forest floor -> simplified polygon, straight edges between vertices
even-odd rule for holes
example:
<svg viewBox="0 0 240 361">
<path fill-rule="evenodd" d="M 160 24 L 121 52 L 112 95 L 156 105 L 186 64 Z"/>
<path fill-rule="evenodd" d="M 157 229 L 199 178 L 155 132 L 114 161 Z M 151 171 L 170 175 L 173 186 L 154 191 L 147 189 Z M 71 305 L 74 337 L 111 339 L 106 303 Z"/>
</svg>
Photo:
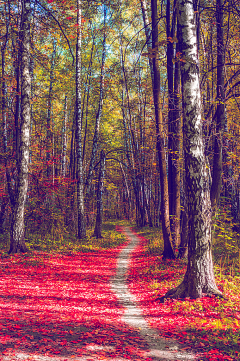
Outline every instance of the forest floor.
<svg viewBox="0 0 240 361">
<path fill-rule="evenodd" d="M 233 360 L 239 359 L 239 302 L 230 292 L 228 300 L 223 300 L 204 298 L 200 300 L 168 301 L 161 305 L 156 297 L 174 285 L 181 278 L 186 265 L 182 261 L 160 263 L 160 257 L 147 252 L 145 237 L 136 235 L 127 228 L 117 228 L 128 237 L 127 241 L 122 238 L 117 247 L 111 247 L 111 241 L 107 247 L 89 252 L 64 250 L 60 252 L 33 251 L 23 255 L 9 256 L 2 250 L 0 261 L 0 361 L 27 360 L 37 361 L 98 360 L 113 360 L 117 361 L 136 360 Z M 231 323 L 231 328 L 222 328 L 218 325 L 220 317 Z"/>
</svg>

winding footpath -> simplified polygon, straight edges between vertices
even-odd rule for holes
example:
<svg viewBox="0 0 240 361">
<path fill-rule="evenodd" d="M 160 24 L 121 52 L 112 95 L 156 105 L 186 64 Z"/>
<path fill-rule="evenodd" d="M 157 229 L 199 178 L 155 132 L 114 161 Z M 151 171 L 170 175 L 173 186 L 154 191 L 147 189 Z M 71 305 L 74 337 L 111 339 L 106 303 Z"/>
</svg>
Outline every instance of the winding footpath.
<svg viewBox="0 0 240 361">
<path fill-rule="evenodd" d="M 122 321 L 129 325 L 138 329 L 140 334 L 147 343 L 150 351 L 145 354 L 146 359 L 152 357 L 152 360 L 196 360 L 195 354 L 188 353 L 181 351 L 181 345 L 174 341 L 160 337 L 157 331 L 148 325 L 148 324 L 142 315 L 141 311 L 129 290 L 127 284 L 127 272 L 130 261 L 131 254 L 138 245 L 139 243 L 139 239 L 136 235 L 132 233 L 129 227 L 123 227 L 124 232 L 129 240 L 129 244 L 124 248 L 123 248 L 118 257 L 116 275 L 111 283 L 113 292 L 117 295 L 119 301 L 125 309 L 125 312 Z"/>
<path fill-rule="evenodd" d="M 128 270 L 132 254 L 140 242 L 140 237 L 134 234 L 129 227 L 121 227 L 122 231 L 126 236 L 128 242 L 115 249 L 90 253 L 83 253 L 68 255 L 40 253 L 25 260 L 30 265 L 22 266 L 23 258 L 15 257 L 14 261 L 5 257 L 0 263 L 0 295 L 0 361 L 95 361 L 99 360 L 112 361 L 167 361 L 196 360 L 195 355 L 183 349 L 184 345 L 160 336 L 156 330 L 148 325 L 134 296 L 129 290 L 127 279 Z M 38 256 L 38 262 L 34 258 Z"/>
</svg>

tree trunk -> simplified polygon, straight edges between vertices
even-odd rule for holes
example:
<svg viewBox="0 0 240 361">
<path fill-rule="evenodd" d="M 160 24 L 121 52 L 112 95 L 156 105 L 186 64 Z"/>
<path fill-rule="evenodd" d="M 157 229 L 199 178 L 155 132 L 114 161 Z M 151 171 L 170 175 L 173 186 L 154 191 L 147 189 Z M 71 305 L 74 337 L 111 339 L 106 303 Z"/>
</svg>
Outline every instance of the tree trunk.
<svg viewBox="0 0 240 361">
<path fill-rule="evenodd" d="M 30 103 L 31 79 L 29 65 L 30 32 L 30 15 L 31 13 L 30 0 L 23 0 L 22 5 L 22 13 L 20 33 L 20 47 L 19 51 L 21 71 L 21 116 L 20 135 L 19 154 L 17 166 L 17 182 L 14 207 L 11 228 L 11 237 L 9 254 L 12 253 L 27 252 L 28 250 L 25 244 L 24 237 L 24 213 L 28 187 L 28 174 L 30 131 Z"/>
<path fill-rule="evenodd" d="M 49 87 L 48 99 L 47 118 L 47 148 L 46 152 L 47 170 L 47 177 L 49 182 L 49 178 L 51 175 L 51 167 L 49 163 L 50 163 L 51 155 L 51 148 L 53 141 L 52 137 L 53 131 L 54 130 L 51 130 L 52 107 L 52 101 L 53 85 L 54 71 L 56 52 L 56 43 L 54 40 L 53 45 L 53 50 L 51 58 L 50 78 Z"/>
<path fill-rule="evenodd" d="M 86 187 L 86 193 L 89 193 L 91 184 L 96 157 L 97 153 L 99 136 L 100 128 L 100 123 L 101 119 L 103 102 L 104 88 L 105 65 L 106 55 L 106 31 L 105 26 L 106 28 L 107 5 L 103 5 L 104 9 L 104 30 L 103 41 L 102 62 L 101 66 L 100 85 L 100 90 L 99 99 L 98 110 L 96 116 L 95 128 L 94 135 L 92 143 L 92 152 L 90 161 L 88 174 L 85 185 Z"/>
<path fill-rule="evenodd" d="M 172 189 L 173 198 L 172 207 L 173 220 L 172 227 L 172 235 L 174 239 L 174 243 L 178 248 L 180 241 L 180 228 L 181 208 L 180 185 L 180 154 L 179 156 L 180 148 L 180 122 L 181 118 L 180 109 L 180 85 L 181 81 L 180 80 L 181 76 L 180 71 L 180 63 L 178 60 L 175 64 L 174 81 L 173 105 L 172 118 L 172 125 L 173 137 L 172 148 L 174 157 L 172 160 L 172 178 L 173 176 Z M 176 45 L 176 52 L 180 51 L 178 42 Z"/>
<path fill-rule="evenodd" d="M 181 69 L 182 83 L 183 107 L 183 122 L 184 138 L 186 181 L 186 196 L 188 205 L 189 225 L 188 258 L 188 267 L 182 283 L 177 287 L 167 292 L 164 298 L 200 298 L 205 294 L 209 295 L 213 294 L 218 295 L 222 293 L 217 289 L 213 269 L 211 238 L 211 207 L 209 187 L 209 180 L 204 152 L 204 148 L 202 132 L 201 105 L 201 100 L 197 51 L 197 42 L 195 18 L 193 3 L 188 0 L 179 0 L 179 37 L 181 48 L 183 64 Z"/>
<path fill-rule="evenodd" d="M 77 31 L 76 57 L 76 138 L 76 143 L 77 165 L 77 200 L 78 222 L 78 239 L 81 240 L 86 237 L 85 216 L 84 211 L 84 196 L 83 192 L 84 188 L 83 167 L 82 154 L 82 123 L 81 100 L 81 34 L 81 0 L 77 0 L 77 22 L 78 26 Z"/>
<path fill-rule="evenodd" d="M 97 210 L 96 221 L 95 226 L 94 235 L 98 240 L 98 238 L 102 238 L 101 232 L 102 232 L 103 209 L 103 187 L 105 168 L 105 154 L 103 150 L 102 150 L 101 154 L 99 170 L 98 186 L 97 191 Z"/>
<path fill-rule="evenodd" d="M 188 250 L 188 205 L 186 199 L 186 180 L 185 173 L 184 171 L 183 178 L 183 209 L 181 217 L 181 239 L 179 247 L 179 251 L 178 258 L 183 259 L 183 258 L 187 258 Z"/>
<path fill-rule="evenodd" d="M 211 199 L 212 209 L 215 214 L 219 200 L 222 181 L 221 183 L 223 165 L 222 164 L 223 138 L 223 134 L 225 122 L 225 102 L 224 79 L 224 74 L 225 52 L 223 28 L 223 0 L 216 0 L 216 12 L 217 34 L 217 99 L 216 122 L 216 132 L 214 142 L 213 170 L 212 178 L 211 193 Z"/>
<path fill-rule="evenodd" d="M 177 61 L 174 68 L 174 49 L 176 24 L 176 0 L 174 1 L 172 13 L 172 23 L 171 20 L 171 1 L 167 0 L 166 17 L 166 33 L 168 41 L 167 46 L 167 68 L 168 90 L 168 178 L 169 200 L 169 207 L 171 227 L 173 242 L 175 248 L 178 248 L 180 237 L 180 175 L 179 166 L 180 120 L 179 103 L 180 81 L 180 69 L 179 62 Z M 178 51 L 178 44 L 176 44 L 176 54 Z"/>
<path fill-rule="evenodd" d="M 67 102 L 68 102 L 67 96 L 65 96 L 64 113 L 63 125 L 62 132 L 62 176 L 65 177 L 66 175 L 66 160 L 67 144 L 66 127 L 67 126 L 68 110 Z"/>
<path fill-rule="evenodd" d="M 162 228 L 164 243 L 164 248 L 163 257 L 166 258 L 174 259 L 175 257 L 173 250 L 172 241 L 171 231 L 170 226 L 169 207 L 168 181 L 167 177 L 166 156 L 164 146 L 163 119 L 162 116 L 160 96 L 160 74 L 158 57 L 157 53 L 158 47 L 158 25 L 157 4 L 157 0 L 151 0 L 152 18 L 152 48 L 156 49 L 156 55 L 153 59 L 153 93 L 155 113 L 156 132 L 157 138 L 157 145 L 156 143 L 158 157 L 159 161 L 160 177 L 161 191 L 161 210 Z"/>
</svg>

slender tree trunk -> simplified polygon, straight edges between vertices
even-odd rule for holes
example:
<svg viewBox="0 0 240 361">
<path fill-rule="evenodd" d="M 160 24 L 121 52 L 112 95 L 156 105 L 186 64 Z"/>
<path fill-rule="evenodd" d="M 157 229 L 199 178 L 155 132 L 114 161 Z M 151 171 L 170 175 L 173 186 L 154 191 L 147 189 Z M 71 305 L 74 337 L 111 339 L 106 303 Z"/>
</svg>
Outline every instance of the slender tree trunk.
<svg viewBox="0 0 240 361">
<path fill-rule="evenodd" d="M 163 121 L 161 108 L 160 93 L 160 74 L 159 63 L 157 54 L 158 44 L 158 27 L 157 4 L 157 0 L 151 0 L 152 18 L 152 48 L 156 48 L 156 55 L 153 59 L 153 93 L 155 113 L 155 117 L 157 140 L 157 151 L 159 162 L 160 175 L 161 189 L 161 208 L 162 228 L 164 243 L 164 247 L 163 258 L 175 258 L 173 250 L 171 231 L 170 226 L 169 207 L 168 181 L 167 177 L 166 156 L 164 146 L 164 142 Z"/>
<path fill-rule="evenodd" d="M 83 172 L 82 149 L 82 121 L 81 114 L 82 116 L 81 107 L 81 53 L 81 17 L 81 0 L 77 0 L 77 22 L 78 26 L 77 31 L 76 57 L 76 143 L 77 165 L 77 200 L 78 222 L 78 239 L 81 240 L 86 237 L 85 215 L 84 212 L 84 181 Z"/>
<path fill-rule="evenodd" d="M 67 100 L 68 102 L 67 96 L 65 96 L 64 111 L 63 127 L 62 132 L 62 176 L 65 177 L 66 175 L 66 159 L 67 143 L 66 130 L 68 114 L 68 107 Z"/>
<path fill-rule="evenodd" d="M 182 79 L 183 113 L 184 146 L 185 152 L 186 186 L 186 195 L 188 206 L 189 223 L 188 260 L 188 267 L 182 283 L 177 287 L 167 292 L 164 298 L 201 298 L 204 293 L 208 295 L 214 294 L 221 295 L 221 292 L 217 289 L 213 269 L 211 237 L 211 206 L 209 186 L 209 180 L 205 157 L 202 130 L 201 107 L 201 99 L 199 79 L 199 73 L 197 53 L 197 40 L 195 18 L 194 10 L 192 0 L 179 0 L 179 38 L 181 46 L 182 58 L 183 62 L 181 70 Z"/>
<path fill-rule="evenodd" d="M 56 52 L 56 43 L 54 40 L 53 45 L 53 50 L 51 58 L 50 78 L 49 87 L 48 99 L 47 118 L 47 149 L 46 153 L 47 169 L 47 173 L 48 181 L 51 174 L 51 167 L 49 163 L 50 163 L 51 155 L 51 148 L 53 141 L 51 126 L 52 110 L 52 101 L 53 85 L 54 71 Z"/>
<path fill-rule="evenodd" d="M 181 217 L 181 239 L 179 247 L 179 253 L 178 257 L 182 259 L 187 257 L 188 249 L 188 206 L 186 198 L 186 180 L 185 173 L 184 171 L 183 178 L 183 209 Z"/>
<path fill-rule="evenodd" d="M 173 157 L 174 159 L 173 150 L 173 121 L 172 117 L 173 113 L 173 87 L 174 65 L 173 61 L 174 45 L 171 39 L 173 36 L 172 32 L 176 32 L 173 28 L 171 33 L 171 1 L 167 0 L 166 9 L 166 36 L 168 41 L 167 44 L 167 70 L 168 92 L 168 180 L 169 202 L 169 207 L 171 228 L 172 230 L 173 217 L 174 213 L 173 212 L 173 201 L 174 203 L 173 196 L 173 173 L 172 175 L 173 167 Z M 174 247 L 176 246 L 174 236 L 173 238 Z M 173 23 L 176 20 L 172 19 Z M 176 15 L 173 13 L 173 17 Z"/>
<path fill-rule="evenodd" d="M 224 69 L 225 55 L 223 27 L 223 0 L 216 0 L 216 12 L 217 34 L 217 99 L 216 122 L 216 132 L 214 142 L 213 170 L 212 176 L 211 195 L 211 199 L 212 209 L 215 214 L 219 200 L 221 188 L 222 180 L 221 182 L 223 165 L 222 164 L 223 138 L 223 134 L 225 123 L 225 102 L 224 79 Z"/>
<path fill-rule="evenodd" d="M 99 170 L 99 174 L 97 192 L 97 210 L 96 221 L 95 226 L 94 235 L 97 239 L 102 237 L 101 233 L 102 233 L 103 212 L 103 187 L 105 168 L 105 159 L 106 159 L 104 151 L 102 150 L 101 152 Z"/>
<path fill-rule="evenodd" d="M 173 185 L 172 189 L 173 199 L 172 208 L 173 216 L 172 233 L 176 247 L 178 247 L 180 242 L 180 230 L 181 208 L 180 183 L 180 144 L 181 128 L 180 123 L 181 119 L 180 108 L 180 86 L 181 82 L 180 63 L 178 60 L 175 64 L 174 79 L 173 107 L 172 116 L 172 125 L 173 137 L 172 148 L 174 157 L 172 160 L 172 174 L 173 180 L 172 185 Z M 180 51 L 178 42 L 176 45 L 176 52 Z"/>
<path fill-rule="evenodd" d="M 179 105 L 180 79 L 180 71 L 179 62 L 176 62 L 174 67 L 174 48 L 176 24 L 176 0 L 174 1 L 172 15 L 172 26 L 171 23 L 171 1 L 167 0 L 166 19 L 166 32 L 168 41 L 167 46 L 167 55 L 168 101 L 168 176 L 169 198 L 169 207 L 171 226 L 174 248 L 178 248 L 180 237 L 180 182 L 179 159 L 180 118 Z M 178 44 L 176 44 L 176 53 L 178 50 Z"/>
<path fill-rule="evenodd" d="M 24 213 L 28 187 L 28 166 L 29 162 L 30 124 L 30 103 L 31 83 L 31 79 L 29 65 L 30 35 L 30 15 L 31 13 L 30 0 L 23 0 L 22 5 L 22 13 L 20 33 L 20 47 L 19 51 L 21 71 L 21 114 L 20 135 L 19 154 L 17 168 L 17 182 L 12 222 L 11 229 L 11 240 L 9 253 L 27 252 L 27 248 L 24 241 Z"/>
<path fill-rule="evenodd" d="M 89 167 L 88 175 L 86 181 L 86 193 L 89 193 L 90 189 L 91 182 L 92 180 L 94 167 L 97 153 L 99 136 L 100 128 L 100 124 L 102 112 L 103 103 L 104 89 L 104 79 L 105 71 L 106 49 L 106 24 L 107 6 L 103 4 L 104 10 L 104 30 L 103 41 L 102 62 L 101 66 L 100 85 L 100 90 L 99 99 L 98 110 L 96 116 L 95 128 L 94 135 L 92 143 L 92 152 Z"/>
<path fill-rule="evenodd" d="M 143 21 L 145 33 L 146 38 L 146 42 L 148 51 L 152 50 L 151 31 L 150 22 L 149 24 L 149 19 L 147 11 L 146 0 L 141 0 L 141 5 Z M 153 75 L 154 77 L 153 70 L 153 62 L 151 58 L 149 56 L 149 65 L 151 74 L 152 84 L 153 82 Z"/>
<path fill-rule="evenodd" d="M 7 93 L 6 89 L 5 70 L 5 54 L 8 41 L 9 29 L 9 18 L 7 15 L 7 8 L 5 3 L 5 11 L 4 15 L 6 18 L 6 29 L 5 38 L 2 45 L 1 50 L 1 81 L 2 83 L 1 92 L 2 90 L 1 99 L 2 125 L 1 131 L 3 140 L 3 152 L 5 156 L 5 164 L 6 176 L 8 187 L 8 191 L 10 187 L 9 197 L 12 205 L 13 203 L 13 198 L 11 185 L 9 181 L 8 181 L 10 177 L 8 169 L 7 152 L 8 148 L 7 133 L 7 127 L 6 104 L 6 97 Z M 4 219 L 5 211 L 9 201 L 8 196 L 2 195 L 0 210 L 0 233 L 4 233 Z"/>
</svg>

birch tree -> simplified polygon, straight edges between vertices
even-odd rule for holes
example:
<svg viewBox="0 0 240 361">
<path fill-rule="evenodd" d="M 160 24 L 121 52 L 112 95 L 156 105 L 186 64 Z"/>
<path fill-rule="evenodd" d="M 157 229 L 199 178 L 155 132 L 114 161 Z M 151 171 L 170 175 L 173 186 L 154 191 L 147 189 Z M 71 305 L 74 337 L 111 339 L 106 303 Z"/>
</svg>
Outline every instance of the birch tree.
<svg viewBox="0 0 240 361">
<path fill-rule="evenodd" d="M 84 212 L 84 184 L 83 171 L 82 148 L 82 123 L 81 100 L 81 39 L 81 34 L 82 36 L 81 27 L 81 0 L 77 0 L 77 25 L 78 23 L 77 32 L 76 57 L 76 138 L 77 169 L 77 201 L 78 223 L 78 239 L 80 240 L 86 237 L 85 215 Z"/>
<path fill-rule="evenodd" d="M 17 160 L 17 180 L 11 228 L 11 237 L 9 254 L 12 253 L 27 252 L 27 248 L 24 241 L 24 216 L 25 206 L 28 188 L 28 176 L 29 154 L 30 132 L 30 103 L 31 83 L 29 55 L 30 41 L 30 17 L 31 13 L 30 0 L 22 0 L 22 12 L 20 32 L 20 46 L 19 53 L 21 77 L 21 118 L 19 140 L 20 138 L 19 150 L 19 154 L 16 154 Z"/>
<path fill-rule="evenodd" d="M 208 295 L 222 295 L 216 286 L 213 268 L 211 238 L 211 207 L 209 183 L 209 179 L 204 152 L 204 148 L 202 130 L 201 105 L 201 100 L 199 78 L 199 71 L 197 53 L 197 41 L 195 17 L 193 4 L 192 0 L 179 0 L 179 38 L 182 56 L 182 65 L 181 69 L 182 85 L 183 109 L 183 122 L 185 161 L 186 179 L 186 194 L 188 207 L 189 223 L 188 248 L 188 263 L 187 270 L 182 283 L 177 287 L 167 292 L 164 298 L 200 298 L 204 293 Z"/>
</svg>

